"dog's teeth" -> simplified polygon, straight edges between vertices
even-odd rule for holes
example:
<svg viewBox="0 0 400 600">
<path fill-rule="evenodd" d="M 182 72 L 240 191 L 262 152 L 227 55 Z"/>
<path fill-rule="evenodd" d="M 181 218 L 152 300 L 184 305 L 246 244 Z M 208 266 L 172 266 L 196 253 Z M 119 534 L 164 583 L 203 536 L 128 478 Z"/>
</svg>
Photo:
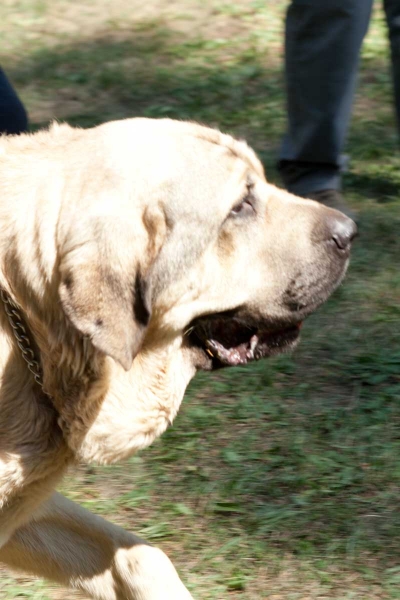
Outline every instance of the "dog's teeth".
<svg viewBox="0 0 400 600">
<path fill-rule="evenodd" d="M 256 347 L 258 342 L 258 338 L 257 335 L 253 335 L 250 340 L 250 349 L 253 354 L 254 352 L 254 351 Z"/>
<path fill-rule="evenodd" d="M 254 359 L 254 352 L 256 348 L 258 343 L 258 339 L 257 335 L 253 335 L 250 340 L 249 344 L 249 348 L 246 353 L 246 358 L 250 360 Z"/>
</svg>

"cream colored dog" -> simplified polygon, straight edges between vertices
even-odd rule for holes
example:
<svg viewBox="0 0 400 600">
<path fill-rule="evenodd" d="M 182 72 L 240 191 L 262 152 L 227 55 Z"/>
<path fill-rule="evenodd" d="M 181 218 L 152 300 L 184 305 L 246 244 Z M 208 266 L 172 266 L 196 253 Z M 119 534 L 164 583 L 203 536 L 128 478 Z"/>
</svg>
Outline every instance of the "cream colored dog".
<svg viewBox="0 0 400 600">
<path fill-rule="evenodd" d="M 259 160 L 247 145 L 217 131 L 193 124 L 166 120 L 131 119 L 85 130 L 55 125 L 47 132 L 0 139 L 0 289 L 18 306 L 41 363 L 43 389 L 33 381 L 0 302 L 0 562 L 79 589 L 100 600 L 182 600 L 191 598 L 166 555 L 141 539 L 93 515 L 53 491 L 68 465 L 77 461 L 111 463 L 146 447 L 174 421 L 188 383 L 198 368 L 209 369 L 245 363 L 292 347 L 297 342 L 301 321 L 326 299 L 344 276 L 356 225 L 342 214 L 288 194 L 267 183 Z"/>
</svg>

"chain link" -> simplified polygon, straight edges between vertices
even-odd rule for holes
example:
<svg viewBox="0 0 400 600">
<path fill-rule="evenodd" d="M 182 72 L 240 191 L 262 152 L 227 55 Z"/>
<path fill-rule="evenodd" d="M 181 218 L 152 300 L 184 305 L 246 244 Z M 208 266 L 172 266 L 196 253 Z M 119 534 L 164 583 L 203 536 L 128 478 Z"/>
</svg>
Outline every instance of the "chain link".
<svg viewBox="0 0 400 600">
<path fill-rule="evenodd" d="M 34 380 L 40 387 L 46 395 L 50 395 L 43 389 L 43 375 L 40 363 L 36 356 L 31 344 L 30 338 L 17 307 L 11 299 L 7 292 L 2 289 L 0 293 L 6 314 L 13 331 L 14 336 L 23 358 L 27 364 L 28 368 L 32 375 Z"/>
</svg>

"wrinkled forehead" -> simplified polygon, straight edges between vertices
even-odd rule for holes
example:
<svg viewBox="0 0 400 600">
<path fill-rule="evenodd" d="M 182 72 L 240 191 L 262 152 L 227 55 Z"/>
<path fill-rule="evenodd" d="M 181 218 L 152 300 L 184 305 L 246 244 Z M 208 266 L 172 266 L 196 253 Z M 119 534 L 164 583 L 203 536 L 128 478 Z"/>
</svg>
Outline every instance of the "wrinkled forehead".
<svg viewBox="0 0 400 600">
<path fill-rule="evenodd" d="M 131 189 L 131 197 L 141 197 L 147 206 L 158 203 L 168 208 L 169 213 L 177 215 L 190 211 L 193 216 L 197 214 L 207 218 L 210 213 L 224 213 L 245 191 L 249 173 L 265 181 L 263 167 L 253 151 L 246 144 L 216 130 L 191 123 L 166 120 L 133 119 L 112 129 L 110 135 L 107 129 L 107 146 L 112 155 L 113 167 L 123 175 Z"/>
<path fill-rule="evenodd" d="M 171 150 L 174 145 L 179 149 L 191 147 L 197 153 L 202 153 L 214 154 L 212 146 L 217 153 L 223 151 L 227 155 L 241 159 L 248 164 L 249 168 L 255 171 L 259 176 L 264 177 L 263 168 L 254 151 L 243 141 L 238 140 L 227 134 L 222 133 L 218 130 L 191 122 L 162 119 L 158 120 L 137 118 L 121 122 L 120 128 L 124 128 L 124 132 L 133 143 L 139 146 L 147 141 L 149 147 L 154 149 L 158 147 L 162 150 Z M 116 131 L 116 136 L 120 133 Z"/>
<path fill-rule="evenodd" d="M 255 154 L 249 149 L 245 143 L 238 142 L 232 138 L 211 130 L 215 134 L 217 139 L 213 139 L 208 136 L 190 134 L 176 137 L 173 141 L 170 150 L 171 154 L 166 153 L 166 180 L 171 187 L 172 194 L 169 198 L 171 209 L 185 209 L 190 210 L 192 214 L 200 213 L 204 218 L 208 218 L 209 214 L 225 214 L 240 197 L 245 194 L 248 183 L 259 178 L 265 181 L 263 169 Z"/>
</svg>

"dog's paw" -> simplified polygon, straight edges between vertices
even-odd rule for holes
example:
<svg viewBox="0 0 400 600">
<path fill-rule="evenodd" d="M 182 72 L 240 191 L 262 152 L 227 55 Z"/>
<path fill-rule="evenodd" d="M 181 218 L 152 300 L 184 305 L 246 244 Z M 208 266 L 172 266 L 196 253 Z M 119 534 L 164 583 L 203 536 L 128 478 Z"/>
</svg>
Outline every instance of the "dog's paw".
<svg viewBox="0 0 400 600">
<path fill-rule="evenodd" d="M 170 560 L 160 549 L 144 544 L 138 544 L 128 549 L 120 549 L 117 553 L 115 559 L 116 572 L 114 576 L 118 588 L 117 596 L 118 600 L 193 600 L 192 596 L 183 584 Z"/>
</svg>

